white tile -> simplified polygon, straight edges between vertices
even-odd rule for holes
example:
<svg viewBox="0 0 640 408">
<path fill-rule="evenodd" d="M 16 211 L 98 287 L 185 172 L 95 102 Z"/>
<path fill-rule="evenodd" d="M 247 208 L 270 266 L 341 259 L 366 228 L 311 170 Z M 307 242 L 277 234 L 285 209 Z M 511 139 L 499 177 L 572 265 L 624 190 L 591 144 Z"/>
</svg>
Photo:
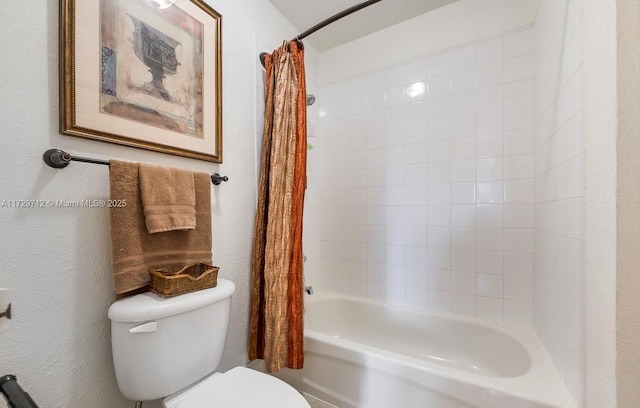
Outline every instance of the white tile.
<svg viewBox="0 0 640 408">
<path fill-rule="evenodd" d="M 450 75 L 444 75 L 430 78 L 427 83 L 427 94 L 429 99 L 436 98 L 440 98 L 446 96 L 448 96 L 451 92 Z"/>
<path fill-rule="evenodd" d="M 448 270 L 450 267 L 450 253 L 449 248 L 431 247 L 427 248 L 428 252 L 428 267 L 436 269 Z"/>
<path fill-rule="evenodd" d="M 366 112 L 367 105 L 366 100 L 366 96 L 362 95 L 361 96 L 351 97 L 349 100 L 349 115 L 355 115 L 362 114 Z M 351 120 L 348 117 L 347 120 Z"/>
<path fill-rule="evenodd" d="M 451 301 L 450 299 L 451 307 L 451 312 L 454 313 L 467 316 L 475 316 L 476 312 L 476 307 L 475 296 L 467 294 L 459 293 L 451 293 Z"/>
<path fill-rule="evenodd" d="M 510 180 L 506 180 L 504 183 L 504 194 L 506 203 L 532 203 L 534 200 L 534 191 L 533 180 L 529 178 L 530 179 Z"/>
<path fill-rule="evenodd" d="M 377 301 L 386 301 L 386 287 L 384 283 L 378 282 L 373 282 L 369 281 L 368 283 L 367 298 Z"/>
<path fill-rule="evenodd" d="M 532 103 L 527 105 L 524 105 L 506 108 L 504 110 L 504 131 L 506 132 L 524 129 L 533 129 L 533 107 Z"/>
<path fill-rule="evenodd" d="M 474 159 L 472 160 L 467 160 L 451 161 L 451 181 L 454 182 L 476 181 L 476 160 Z"/>
<path fill-rule="evenodd" d="M 411 267 L 407 266 L 405 269 L 406 277 L 406 284 L 410 289 L 410 287 L 427 289 L 427 269 L 420 267 Z"/>
<path fill-rule="evenodd" d="M 421 226 L 425 226 L 429 225 L 428 220 L 428 211 L 426 205 L 418 205 L 414 206 L 406 206 L 406 225 Z"/>
<path fill-rule="evenodd" d="M 423 121 L 424 122 L 417 122 L 407 125 L 405 131 L 405 143 L 408 144 L 419 143 L 427 141 L 427 123 Z"/>
<path fill-rule="evenodd" d="M 504 105 L 503 98 L 503 86 L 501 85 L 494 86 L 478 89 L 476 93 L 476 111 L 481 112 L 493 110 L 498 109 L 502 109 Z"/>
<path fill-rule="evenodd" d="M 533 78 L 533 55 L 529 54 L 525 55 L 505 60 L 504 63 L 504 82 L 507 83 Z"/>
<path fill-rule="evenodd" d="M 382 162 L 382 166 L 386 166 L 387 168 L 397 166 L 405 166 L 406 162 L 405 161 L 405 146 L 393 146 L 395 147 L 390 147 L 386 149 L 381 149 L 385 151 L 385 158 Z M 404 180 L 404 177 L 401 179 Z"/>
<path fill-rule="evenodd" d="M 471 115 L 475 112 L 476 108 L 475 99 L 475 91 L 468 91 L 470 92 L 455 93 L 450 96 L 450 111 L 452 116 L 467 115 Z"/>
<path fill-rule="evenodd" d="M 428 200 L 427 194 L 427 185 L 410 185 L 406 186 L 405 191 L 405 205 L 426 205 Z"/>
<path fill-rule="evenodd" d="M 425 170 L 425 176 L 428 180 L 429 183 L 447 183 L 451 181 L 451 167 L 449 162 L 444 161 L 440 162 L 432 162 L 428 164 L 428 171 Z M 428 172 L 428 178 L 426 176 Z"/>
<path fill-rule="evenodd" d="M 427 164 L 414 164 L 412 165 L 407 165 L 406 170 L 405 177 L 405 181 L 406 185 L 425 184 L 428 182 Z"/>
<path fill-rule="evenodd" d="M 427 246 L 435 248 L 447 248 L 450 246 L 451 238 L 451 232 L 449 226 L 428 226 L 428 233 Z M 443 266 L 436 266 L 439 267 L 445 267 Z"/>
<path fill-rule="evenodd" d="M 451 223 L 451 207 L 448 205 L 427 205 L 427 211 L 428 221 L 427 225 L 432 226 L 449 226 Z"/>
<path fill-rule="evenodd" d="M 476 245 L 476 232 L 475 227 L 471 224 L 460 227 L 455 226 L 451 227 L 451 247 L 459 249 L 475 249 Z"/>
<path fill-rule="evenodd" d="M 523 155 L 505 156 L 504 161 L 504 179 L 529 179 L 533 177 L 534 168 L 533 155 L 529 154 L 530 155 Z"/>
<path fill-rule="evenodd" d="M 392 304 L 396 304 L 403 305 L 405 302 L 405 286 L 401 285 L 387 284 L 386 287 L 386 301 Z"/>
<path fill-rule="evenodd" d="M 426 247 L 414 246 L 407 246 L 402 248 L 404 249 L 404 256 L 403 263 L 408 267 L 415 267 L 426 268 L 428 263 L 428 253 Z"/>
<path fill-rule="evenodd" d="M 475 89 L 476 80 L 475 75 L 475 70 L 474 68 L 456 72 L 450 75 L 450 93 L 455 94 L 471 91 Z"/>
<path fill-rule="evenodd" d="M 481 42 L 476 45 L 476 65 L 482 65 L 501 61 L 504 57 L 503 42 L 503 37 Z"/>
<path fill-rule="evenodd" d="M 504 232 L 502 228 L 482 227 L 477 227 L 476 232 L 476 247 L 480 250 L 488 250 L 501 251 L 503 250 L 504 236 Z"/>
<path fill-rule="evenodd" d="M 367 262 L 377 264 L 384 264 L 386 261 L 386 246 L 383 244 L 367 244 Z"/>
<path fill-rule="evenodd" d="M 440 97 L 427 100 L 427 118 L 431 120 L 439 118 L 448 117 L 451 111 L 451 96 L 447 96 L 443 97 Z"/>
<path fill-rule="evenodd" d="M 400 285 L 404 285 L 406 282 L 406 274 L 404 265 L 387 265 L 386 272 L 387 272 L 385 280 L 388 284 Z"/>
<path fill-rule="evenodd" d="M 479 135 L 493 134 L 498 133 L 503 131 L 503 120 L 504 114 L 502 109 L 493 110 L 482 112 L 476 113 L 476 134 Z"/>
<path fill-rule="evenodd" d="M 392 88 L 400 85 L 404 85 L 405 81 L 405 69 L 404 65 L 401 65 L 385 70 L 384 73 L 385 88 Z"/>
<path fill-rule="evenodd" d="M 405 90 L 404 86 L 400 85 L 401 86 L 396 86 L 392 88 L 389 88 L 384 91 L 384 107 L 387 108 L 398 106 L 404 104 L 405 98 Z"/>
<path fill-rule="evenodd" d="M 474 272 L 451 270 L 451 291 L 459 293 L 472 294 L 476 294 L 476 273 Z"/>
<path fill-rule="evenodd" d="M 504 273 L 503 266 L 503 251 L 477 250 L 476 253 L 476 271 L 480 273 L 488 274 L 501 275 Z"/>
<path fill-rule="evenodd" d="M 447 53 L 432 56 L 427 59 L 427 74 L 428 78 L 442 75 L 450 73 L 450 55 L 451 54 Z"/>
<path fill-rule="evenodd" d="M 461 71 L 475 66 L 475 46 L 469 46 L 462 48 L 458 48 L 450 52 L 450 62 L 451 72 Z"/>
<path fill-rule="evenodd" d="M 477 137 L 476 142 L 477 157 L 482 158 L 499 156 L 503 156 L 503 133 L 497 133 Z"/>
<path fill-rule="evenodd" d="M 349 81 L 342 81 L 337 83 L 336 83 L 332 86 L 333 96 L 334 100 L 338 100 L 348 98 L 349 96 Z"/>
<path fill-rule="evenodd" d="M 529 154 L 533 153 L 533 143 L 534 131 L 531 129 L 524 129 L 504 133 L 504 154 L 508 155 Z"/>
<path fill-rule="evenodd" d="M 458 116 L 453 116 L 450 121 L 450 132 L 451 138 L 455 138 L 475 135 L 476 131 L 476 124 L 474 115 L 462 115 Z"/>
<path fill-rule="evenodd" d="M 506 275 L 510 275 L 528 277 L 534 277 L 534 257 L 532 253 L 511 252 L 505 251 L 504 254 L 504 272 Z"/>
<path fill-rule="evenodd" d="M 422 58 L 408 63 L 405 67 L 405 79 L 407 83 L 412 83 L 426 79 L 427 73 L 427 62 L 426 58 Z"/>
<path fill-rule="evenodd" d="M 419 102 L 409 103 L 405 105 L 404 110 L 405 120 L 407 124 L 426 121 L 427 117 L 427 103 L 424 101 L 417 101 Z"/>
<path fill-rule="evenodd" d="M 393 120 L 387 117 L 387 126 L 384 130 L 384 134 L 386 139 L 386 146 L 389 147 L 398 146 L 406 144 L 405 139 L 405 129 L 403 125 L 397 125 L 399 126 L 392 125 Z M 390 111 L 400 111 L 396 108 Z"/>
<path fill-rule="evenodd" d="M 436 141 L 428 143 L 428 162 L 446 161 L 450 160 L 450 140 L 444 140 L 442 141 Z"/>
<path fill-rule="evenodd" d="M 504 228 L 504 249 L 508 251 L 523 252 L 533 252 L 534 248 L 534 233 L 532 228 Z"/>
<path fill-rule="evenodd" d="M 504 304 L 504 320 L 506 323 L 524 325 L 528 326 L 532 326 L 533 322 L 533 304 L 530 302 L 523 302 L 508 300 L 505 299 Z"/>
<path fill-rule="evenodd" d="M 363 95 L 367 93 L 366 77 L 360 77 L 352 79 L 348 82 L 348 92 L 351 97 Z"/>
<path fill-rule="evenodd" d="M 533 102 L 533 79 L 530 79 L 521 81 L 509 83 L 504 86 L 504 106 L 508 107 L 534 103 Z"/>
<path fill-rule="evenodd" d="M 385 217 L 385 221 L 386 225 L 391 226 L 404 226 L 406 218 L 406 210 L 403 203 L 400 205 L 389 205 L 385 208 L 386 212 Z"/>
<path fill-rule="evenodd" d="M 503 62 L 501 61 L 495 63 L 479 66 L 476 69 L 476 85 L 478 89 L 481 88 L 495 86 L 503 83 Z"/>
<path fill-rule="evenodd" d="M 533 302 L 533 279 L 531 278 L 515 276 L 504 276 L 504 298 L 510 300 L 526 302 Z"/>
<path fill-rule="evenodd" d="M 405 252 L 404 242 L 400 245 L 386 245 L 386 261 L 387 265 L 404 265 L 406 261 Z"/>
<path fill-rule="evenodd" d="M 464 205 L 451 205 L 451 225 L 461 227 L 471 227 L 475 226 L 475 205 L 471 204 Z M 475 230 L 473 236 L 473 240 L 475 243 Z"/>
<path fill-rule="evenodd" d="M 504 58 L 507 59 L 521 55 L 533 53 L 533 29 L 528 29 L 508 35 L 504 37 Z"/>
<path fill-rule="evenodd" d="M 478 296 L 482 296 L 495 298 L 502 299 L 503 295 L 504 287 L 503 289 L 504 282 L 503 284 L 504 277 L 501 275 L 489 274 L 477 273 L 476 278 L 476 292 Z"/>
<path fill-rule="evenodd" d="M 404 205 L 405 203 L 405 186 L 387 186 L 386 189 L 386 204 L 391 206 Z"/>
<path fill-rule="evenodd" d="M 475 137 L 471 136 L 469 137 L 464 137 L 452 139 L 450 143 L 450 159 L 455 161 L 462 160 L 467 160 L 475 158 L 476 154 Z"/>
<path fill-rule="evenodd" d="M 503 157 L 490 157 L 486 158 L 481 158 L 476 161 L 477 165 L 476 172 L 476 179 L 480 181 L 495 180 L 499 180 L 503 179 L 504 163 Z"/>
<path fill-rule="evenodd" d="M 476 202 L 479 204 L 498 204 L 504 202 L 504 181 L 485 181 L 483 182 L 476 182 Z"/>
<path fill-rule="evenodd" d="M 426 99 L 427 95 L 427 85 L 426 81 L 419 81 L 407 85 L 405 90 L 407 103 L 418 101 Z"/>
<path fill-rule="evenodd" d="M 441 204 L 449 204 L 451 201 L 451 185 L 447 183 L 439 183 L 435 184 L 428 184 L 428 204 L 434 205 Z"/>
<path fill-rule="evenodd" d="M 527 228 L 534 228 L 534 209 L 533 204 L 505 204 L 504 209 L 504 227 Z"/>
<path fill-rule="evenodd" d="M 385 107 L 385 90 L 380 90 L 373 93 L 371 93 L 366 96 L 367 110 L 369 112 L 381 110 Z"/>
<path fill-rule="evenodd" d="M 428 308 L 434 310 L 444 312 L 450 312 L 450 292 L 433 290 L 428 290 Z"/>
<path fill-rule="evenodd" d="M 476 252 L 474 249 L 452 248 L 451 251 L 451 266 L 452 270 L 474 272 L 476 269 L 476 258 L 475 260 Z"/>
<path fill-rule="evenodd" d="M 415 143 L 417 144 L 406 145 L 404 146 L 405 150 L 405 164 L 408 165 L 423 164 L 427 163 L 428 155 L 428 143 Z"/>
<path fill-rule="evenodd" d="M 502 204 L 478 204 L 476 207 L 476 225 L 480 227 L 503 227 L 503 213 L 504 209 Z"/>
<path fill-rule="evenodd" d="M 475 183 L 471 182 L 466 182 L 462 183 L 451 183 L 451 204 L 471 204 L 475 203 L 476 198 Z"/>
<path fill-rule="evenodd" d="M 449 270 L 441 269 L 428 269 L 428 288 L 431 289 L 443 291 L 450 291 L 450 286 L 451 273 Z"/>
<path fill-rule="evenodd" d="M 451 119 L 447 118 L 437 119 L 427 121 L 427 131 L 428 137 L 426 138 L 430 141 L 442 140 L 446 140 L 450 138 Z"/>
</svg>

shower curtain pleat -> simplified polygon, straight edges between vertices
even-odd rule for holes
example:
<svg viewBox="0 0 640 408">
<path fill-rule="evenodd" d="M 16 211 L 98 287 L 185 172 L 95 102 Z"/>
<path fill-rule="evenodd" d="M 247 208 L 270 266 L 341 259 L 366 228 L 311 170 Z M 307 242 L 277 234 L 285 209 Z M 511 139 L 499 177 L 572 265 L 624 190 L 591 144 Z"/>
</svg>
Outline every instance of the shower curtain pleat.
<svg viewBox="0 0 640 408">
<path fill-rule="evenodd" d="M 281 47 L 265 59 L 266 85 L 265 116 L 261 164 L 262 168 L 258 191 L 258 207 L 256 212 L 252 266 L 252 285 L 249 354 L 250 359 L 264 358 L 267 372 L 275 372 L 284 367 L 303 368 L 303 288 L 302 223 L 304 195 L 306 184 L 306 97 L 303 48 L 300 43 L 292 42 Z"/>
</svg>

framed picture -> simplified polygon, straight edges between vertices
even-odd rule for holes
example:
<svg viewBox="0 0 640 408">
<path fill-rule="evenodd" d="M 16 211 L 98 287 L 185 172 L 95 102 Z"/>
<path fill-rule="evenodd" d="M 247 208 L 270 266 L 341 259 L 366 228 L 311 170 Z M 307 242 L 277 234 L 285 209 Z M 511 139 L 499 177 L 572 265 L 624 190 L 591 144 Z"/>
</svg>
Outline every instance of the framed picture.
<svg viewBox="0 0 640 408">
<path fill-rule="evenodd" d="M 201 0 L 60 0 L 60 133 L 89 138 L 214 162 L 222 162 L 221 15 Z"/>
</svg>

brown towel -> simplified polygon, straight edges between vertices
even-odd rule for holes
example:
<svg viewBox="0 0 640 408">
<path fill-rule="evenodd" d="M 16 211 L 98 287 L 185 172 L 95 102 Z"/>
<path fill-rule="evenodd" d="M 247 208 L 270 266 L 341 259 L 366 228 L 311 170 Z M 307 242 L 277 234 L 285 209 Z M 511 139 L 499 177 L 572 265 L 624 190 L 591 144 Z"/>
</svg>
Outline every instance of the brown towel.
<svg viewBox="0 0 640 408">
<path fill-rule="evenodd" d="M 146 226 L 149 233 L 155 233 L 178 230 L 193 230 L 196 226 L 195 195 L 193 172 L 185 170 L 154 165 L 139 163 L 139 177 L 141 197 L 143 206 Z"/>
<path fill-rule="evenodd" d="M 196 219 L 196 228 L 192 230 L 171 231 L 157 234 L 149 234 L 146 229 L 140 193 L 138 164 L 111 160 L 110 165 L 110 198 L 126 205 L 110 207 L 111 238 L 114 278 L 114 287 L 117 298 L 144 291 L 148 286 L 149 277 L 148 268 L 173 267 L 198 262 L 212 264 L 212 233 L 210 191 L 210 175 L 205 173 L 194 173 Z"/>
</svg>

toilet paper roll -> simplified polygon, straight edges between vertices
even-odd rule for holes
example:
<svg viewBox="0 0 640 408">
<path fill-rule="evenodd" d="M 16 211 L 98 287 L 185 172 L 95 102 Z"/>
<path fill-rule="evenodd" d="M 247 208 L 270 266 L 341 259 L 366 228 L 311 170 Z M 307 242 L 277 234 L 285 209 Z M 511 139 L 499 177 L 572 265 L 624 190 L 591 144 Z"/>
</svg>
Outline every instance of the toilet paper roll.
<svg viewBox="0 0 640 408">
<path fill-rule="evenodd" d="M 0 288 L 0 313 L 4 313 L 8 309 L 10 302 L 10 294 L 9 289 L 4 288 Z M 2 317 L 0 320 L 0 333 L 4 332 L 9 328 L 11 320 L 7 317 Z"/>
</svg>

